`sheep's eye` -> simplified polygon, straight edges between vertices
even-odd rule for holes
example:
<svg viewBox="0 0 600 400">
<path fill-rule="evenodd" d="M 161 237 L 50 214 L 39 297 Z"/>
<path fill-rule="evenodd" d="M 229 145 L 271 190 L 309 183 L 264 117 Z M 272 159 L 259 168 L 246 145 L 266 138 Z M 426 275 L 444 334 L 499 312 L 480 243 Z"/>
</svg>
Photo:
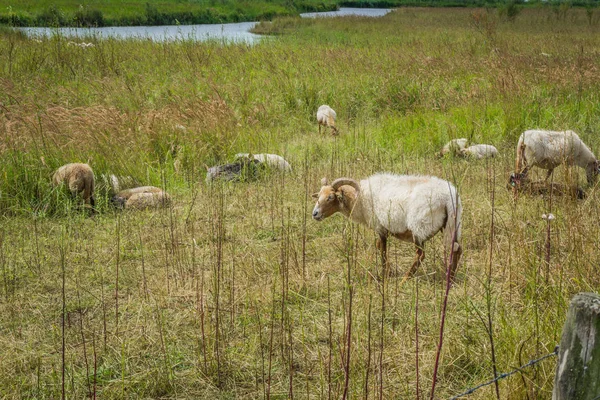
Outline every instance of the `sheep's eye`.
<svg viewBox="0 0 600 400">
<path fill-rule="evenodd" d="M 335 197 L 334 194 L 330 194 L 328 197 L 328 201 L 330 201 L 334 200 Z"/>
</svg>

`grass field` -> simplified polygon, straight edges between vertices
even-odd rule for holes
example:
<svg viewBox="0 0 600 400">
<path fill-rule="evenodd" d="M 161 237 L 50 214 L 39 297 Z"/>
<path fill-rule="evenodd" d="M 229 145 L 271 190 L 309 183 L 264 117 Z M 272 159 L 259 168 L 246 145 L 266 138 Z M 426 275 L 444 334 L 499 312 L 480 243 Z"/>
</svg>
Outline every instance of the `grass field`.
<svg viewBox="0 0 600 400">
<path fill-rule="evenodd" d="M 438 175 L 455 183 L 463 201 L 463 257 L 449 297 L 435 398 L 448 398 L 493 376 L 493 368 L 502 373 L 555 349 L 569 301 L 575 292 L 599 290 L 599 187 L 588 188 L 586 200 L 521 196 L 516 202 L 505 186 L 514 165 L 515 141 L 525 128 L 572 129 L 599 155 L 600 101 L 600 36 L 596 13 L 569 9 L 560 14 L 545 8 L 525 10 L 511 23 L 483 9 L 401 9 L 381 19 L 350 17 L 331 20 L 281 19 L 259 28 L 280 34 L 255 45 L 182 41 L 158 44 L 145 40 L 90 40 L 95 47 L 67 46 L 67 38 L 57 36 L 37 42 L 4 29 L 0 35 L 0 397 L 7 398 L 218 398 L 372 398 L 430 398 L 445 287 L 442 237 L 427 242 L 425 263 L 416 277 L 402 284 L 400 277 L 413 261 L 413 246 L 390 239 L 391 262 L 398 275 L 382 281 L 375 278 L 381 269 L 374 233 L 339 216 L 317 223 L 309 217 L 321 177 L 364 177 L 376 171 Z M 284 155 L 294 167 L 291 175 L 270 174 L 257 182 L 205 185 L 205 166 L 230 159 L 237 152 L 270 152 Z M 110 173 L 133 176 L 139 183 L 164 187 L 174 196 L 172 209 L 116 213 L 108 204 L 109 191 L 100 176 Z M 66 162 L 89 162 L 97 176 L 98 215 L 89 219 L 65 193 L 49 184 L 53 170 Z M 556 359 L 552 358 L 499 383 L 501 399 L 550 399 Z M 435 154 L 447 140 L 460 137 L 497 146 L 501 157 L 486 161 L 435 158 Z M 340 136 L 319 135 L 314 112 L 324 102 L 337 110 Z M 584 182 L 583 172 L 559 167 L 552 179 Z M 495 398 L 494 385 L 471 394 L 472 399 Z M 550 211 L 557 217 L 549 223 L 541 218 Z"/>
</svg>

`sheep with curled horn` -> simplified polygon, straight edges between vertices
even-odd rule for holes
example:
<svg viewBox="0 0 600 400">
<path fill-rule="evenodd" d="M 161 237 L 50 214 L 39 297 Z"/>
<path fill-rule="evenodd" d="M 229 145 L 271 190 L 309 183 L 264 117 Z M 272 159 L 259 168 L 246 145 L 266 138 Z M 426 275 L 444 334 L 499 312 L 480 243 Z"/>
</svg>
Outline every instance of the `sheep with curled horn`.
<svg viewBox="0 0 600 400">
<path fill-rule="evenodd" d="M 462 251 L 459 243 L 461 236 L 461 221 L 462 205 L 456 189 L 451 183 L 433 176 L 399 175 L 387 173 L 378 173 L 359 182 L 350 178 L 340 178 L 335 180 L 329 185 L 324 177 L 320 191 L 312 196 L 317 200 L 311 216 L 319 222 L 338 212 L 349 218 L 374 230 L 379 236 L 378 242 L 385 270 L 389 270 L 387 251 L 387 240 L 390 235 L 400 240 L 414 243 L 416 247 L 416 260 L 406 274 L 405 279 L 413 275 L 425 257 L 423 244 L 441 230 L 445 231 L 446 246 L 452 252 L 450 268 L 450 279 L 453 279 Z"/>
<path fill-rule="evenodd" d="M 88 164 L 80 163 L 69 163 L 58 168 L 53 175 L 52 180 L 53 185 L 56 186 L 63 184 L 67 186 L 72 196 L 75 197 L 80 194 L 83 199 L 86 206 L 90 208 L 91 214 L 95 213 L 95 199 L 94 195 L 95 183 L 94 172 Z"/>
<path fill-rule="evenodd" d="M 333 135 L 338 135 L 338 130 L 336 126 L 336 117 L 337 117 L 336 113 L 330 106 L 326 105 L 321 105 L 318 109 L 316 116 L 317 118 L 319 129 L 319 134 L 321 134 L 321 126 L 327 127 L 331 128 Z"/>
<path fill-rule="evenodd" d="M 141 209 L 165 207 L 170 205 L 171 200 L 169 195 L 160 188 L 152 186 L 144 186 L 123 190 L 113 196 L 111 200 L 112 204 L 118 208 L 133 209 Z"/>
</svg>

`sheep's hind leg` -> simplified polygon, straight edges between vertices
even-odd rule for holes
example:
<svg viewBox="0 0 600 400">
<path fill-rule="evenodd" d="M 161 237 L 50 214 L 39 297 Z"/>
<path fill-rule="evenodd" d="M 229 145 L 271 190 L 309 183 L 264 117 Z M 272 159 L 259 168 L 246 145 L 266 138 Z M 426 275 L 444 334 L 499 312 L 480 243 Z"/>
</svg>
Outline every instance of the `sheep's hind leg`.
<svg viewBox="0 0 600 400">
<path fill-rule="evenodd" d="M 422 245 L 420 245 L 416 244 L 416 259 L 409 270 L 405 275 L 402 281 L 402 283 L 406 282 L 407 280 L 413 276 L 421 264 L 425 257 L 424 249 Z"/>
<path fill-rule="evenodd" d="M 452 260 L 449 273 L 450 273 L 450 281 L 453 283 L 456 272 L 456 270 L 462 254 L 462 248 L 456 241 L 453 245 L 452 254 Z"/>
<path fill-rule="evenodd" d="M 380 250 L 381 253 L 383 276 L 381 277 L 385 278 L 388 274 L 389 270 L 389 261 L 387 255 L 387 237 L 386 235 L 382 235 L 380 234 L 378 239 L 377 242 L 377 246 Z"/>
</svg>

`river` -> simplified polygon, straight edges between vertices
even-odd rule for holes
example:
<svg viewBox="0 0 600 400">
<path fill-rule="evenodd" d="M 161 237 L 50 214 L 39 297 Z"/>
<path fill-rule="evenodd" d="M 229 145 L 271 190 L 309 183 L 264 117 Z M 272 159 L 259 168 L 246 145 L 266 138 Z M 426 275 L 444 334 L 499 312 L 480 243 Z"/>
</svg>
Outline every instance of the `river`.
<svg viewBox="0 0 600 400">
<path fill-rule="evenodd" d="M 40 27 L 18 28 L 30 36 L 50 36 L 58 33 L 68 37 L 88 40 L 92 37 L 101 38 L 113 38 L 124 39 L 128 38 L 149 39 L 154 41 L 193 40 L 200 41 L 211 40 L 253 43 L 264 37 L 249 32 L 258 22 L 243 22 L 241 23 L 216 24 L 182 25 L 150 26 L 132 26 L 89 28 L 50 28 Z M 341 8 L 337 11 L 312 13 L 304 13 L 300 16 L 306 18 L 344 16 L 355 15 L 373 17 L 381 17 L 392 10 L 389 9 Z"/>
</svg>

